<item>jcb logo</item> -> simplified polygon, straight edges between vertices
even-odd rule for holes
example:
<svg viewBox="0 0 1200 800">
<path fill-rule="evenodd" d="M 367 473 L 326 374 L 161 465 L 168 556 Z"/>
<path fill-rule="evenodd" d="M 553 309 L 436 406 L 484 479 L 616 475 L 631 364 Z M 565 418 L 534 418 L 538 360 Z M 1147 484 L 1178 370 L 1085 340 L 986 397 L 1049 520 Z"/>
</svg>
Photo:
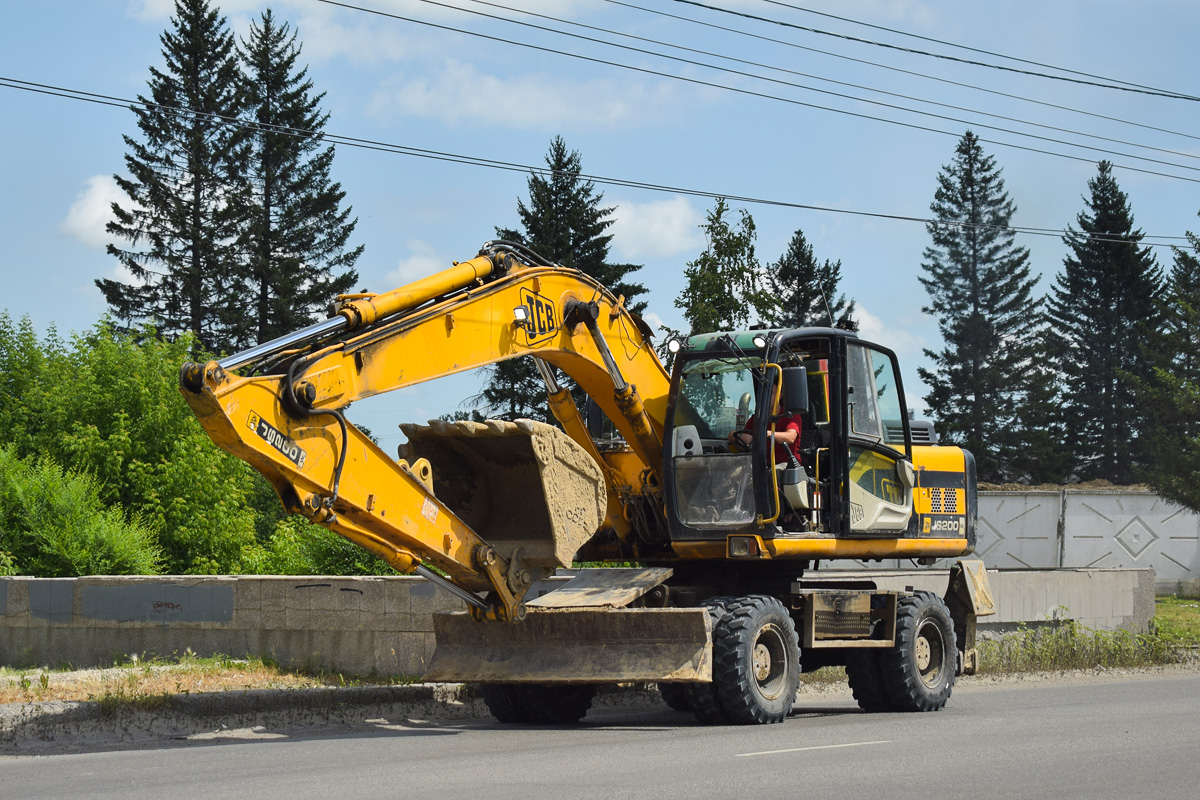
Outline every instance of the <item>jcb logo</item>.
<svg viewBox="0 0 1200 800">
<path fill-rule="evenodd" d="M 555 305 L 545 298 L 527 289 L 521 288 L 520 293 L 521 302 L 529 311 L 529 315 L 523 330 L 525 334 L 525 345 L 531 345 L 548 339 L 558 332 L 560 322 Z"/>
</svg>

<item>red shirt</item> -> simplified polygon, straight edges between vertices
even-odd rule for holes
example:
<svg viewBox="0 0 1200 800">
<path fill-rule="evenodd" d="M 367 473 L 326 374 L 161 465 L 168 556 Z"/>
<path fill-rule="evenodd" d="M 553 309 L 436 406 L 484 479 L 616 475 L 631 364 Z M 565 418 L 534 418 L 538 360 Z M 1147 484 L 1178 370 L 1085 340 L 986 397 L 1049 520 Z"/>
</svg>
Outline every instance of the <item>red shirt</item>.
<svg viewBox="0 0 1200 800">
<path fill-rule="evenodd" d="M 800 434 L 802 430 L 802 418 L 800 414 L 782 415 L 772 425 L 771 431 L 784 432 L 791 430 L 796 431 L 796 438 L 790 445 L 780 442 L 775 443 L 774 463 L 787 463 L 789 446 L 798 463 L 800 459 Z M 748 421 L 746 429 L 751 431 L 755 430 L 756 418 L 753 414 Z"/>
</svg>

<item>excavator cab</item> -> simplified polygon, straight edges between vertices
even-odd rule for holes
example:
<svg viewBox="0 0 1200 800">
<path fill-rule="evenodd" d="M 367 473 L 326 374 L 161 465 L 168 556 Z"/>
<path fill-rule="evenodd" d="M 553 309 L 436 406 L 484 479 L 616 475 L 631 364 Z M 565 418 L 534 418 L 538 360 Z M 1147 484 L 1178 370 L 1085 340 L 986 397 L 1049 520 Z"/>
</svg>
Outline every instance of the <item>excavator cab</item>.
<svg viewBox="0 0 1200 800">
<path fill-rule="evenodd" d="M 769 539 L 780 536 L 896 537 L 913 532 L 916 481 L 907 412 L 896 358 L 890 350 L 858 339 L 854 333 L 839 329 L 813 328 L 788 331 L 755 331 L 697 336 L 677 354 L 666 421 L 663 474 L 667 516 L 672 542 L 717 541 L 740 533 Z M 796 449 L 772 446 L 765 424 L 746 431 L 748 421 L 772 416 L 764 409 L 801 422 Z M 748 449 L 731 446 L 731 440 L 746 442 Z M 786 448 L 788 463 L 780 455 Z"/>
</svg>

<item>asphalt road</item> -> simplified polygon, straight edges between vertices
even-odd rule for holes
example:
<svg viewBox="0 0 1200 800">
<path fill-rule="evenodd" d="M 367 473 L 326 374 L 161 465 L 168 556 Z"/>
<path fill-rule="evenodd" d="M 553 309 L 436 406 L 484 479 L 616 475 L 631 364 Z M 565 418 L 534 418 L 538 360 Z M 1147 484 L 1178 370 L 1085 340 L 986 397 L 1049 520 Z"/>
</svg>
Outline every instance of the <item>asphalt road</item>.
<svg viewBox="0 0 1200 800">
<path fill-rule="evenodd" d="M 591 798 L 923 798 L 1200 798 L 1200 675 L 1087 684 L 959 690 L 942 713 L 864 715 L 851 701 L 837 699 L 806 701 L 782 726 L 706 728 L 663 708 L 597 710 L 575 728 L 504 726 L 491 722 L 374 724 L 335 731 L 262 732 L 241 738 L 177 743 L 155 749 L 0 759 L 0 796 L 10 800 L 41 798 L 376 798 L 451 798 L 455 800 L 542 797 Z"/>
</svg>

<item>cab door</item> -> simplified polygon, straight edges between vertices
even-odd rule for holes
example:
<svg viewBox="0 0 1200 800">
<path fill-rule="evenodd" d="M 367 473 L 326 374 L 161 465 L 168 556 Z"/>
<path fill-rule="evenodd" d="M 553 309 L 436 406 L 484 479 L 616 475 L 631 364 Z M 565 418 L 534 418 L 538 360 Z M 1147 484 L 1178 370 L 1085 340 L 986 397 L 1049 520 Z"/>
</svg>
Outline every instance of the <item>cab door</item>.
<svg viewBox="0 0 1200 800">
<path fill-rule="evenodd" d="M 906 410 L 894 356 L 864 343 L 851 340 L 846 342 L 846 411 L 848 434 L 849 512 L 851 532 L 860 533 L 893 533 L 906 531 L 912 514 L 914 477 L 907 437 Z"/>
</svg>

